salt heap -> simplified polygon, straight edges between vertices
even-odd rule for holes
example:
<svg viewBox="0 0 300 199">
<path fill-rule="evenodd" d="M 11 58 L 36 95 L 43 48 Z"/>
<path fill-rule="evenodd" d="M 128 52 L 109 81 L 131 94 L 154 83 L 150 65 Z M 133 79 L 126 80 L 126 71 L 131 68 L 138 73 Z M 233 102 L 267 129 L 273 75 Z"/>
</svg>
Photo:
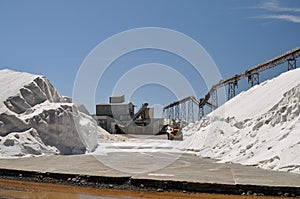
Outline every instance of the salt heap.
<svg viewBox="0 0 300 199">
<path fill-rule="evenodd" d="M 199 156 L 218 159 L 222 162 L 232 162 L 261 167 L 261 168 L 300 173 L 300 69 L 296 69 L 285 73 L 271 80 L 269 80 L 246 91 L 241 93 L 207 116 L 203 117 L 199 122 L 190 125 L 184 129 L 185 138 L 178 148 L 188 149 L 197 152 Z"/>
<path fill-rule="evenodd" d="M 5 157 L 18 156 L 22 156 L 30 154 L 38 155 L 47 154 L 79 154 L 88 151 L 94 151 L 97 146 L 97 132 L 100 130 L 95 121 L 89 116 L 81 111 L 80 107 L 70 102 L 68 98 L 61 96 L 46 77 L 7 70 L 0 70 L 0 88 L 1 92 L 0 99 L 0 156 Z"/>
</svg>

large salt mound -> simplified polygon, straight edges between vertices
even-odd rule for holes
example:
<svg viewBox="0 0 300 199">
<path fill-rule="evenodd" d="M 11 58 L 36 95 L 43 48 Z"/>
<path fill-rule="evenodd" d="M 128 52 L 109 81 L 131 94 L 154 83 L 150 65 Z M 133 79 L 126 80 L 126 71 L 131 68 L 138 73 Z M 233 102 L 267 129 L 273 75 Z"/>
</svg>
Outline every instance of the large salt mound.
<svg viewBox="0 0 300 199">
<path fill-rule="evenodd" d="M 80 107 L 72 103 L 68 102 L 67 98 L 61 96 L 46 77 L 7 70 L 0 70 L 0 87 L 1 91 L 0 102 L 0 152 L 1 156 L 22 156 L 30 154 L 40 155 L 43 154 L 75 154 L 84 153 L 87 151 L 93 151 L 97 146 L 97 132 L 100 130 L 95 121 L 89 116 L 79 111 Z"/>
<path fill-rule="evenodd" d="M 179 147 L 181 148 L 198 151 L 199 156 L 220 159 L 221 162 L 233 162 L 261 167 L 261 168 L 300 173 L 300 69 L 296 69 L 285 73 L 271 80 L 269 80 L 242 93 L 226 103 L 221 107 L 204 118 L 197 123 L 191 125 L 184 130 L 185 139 Z"/>
</svg>

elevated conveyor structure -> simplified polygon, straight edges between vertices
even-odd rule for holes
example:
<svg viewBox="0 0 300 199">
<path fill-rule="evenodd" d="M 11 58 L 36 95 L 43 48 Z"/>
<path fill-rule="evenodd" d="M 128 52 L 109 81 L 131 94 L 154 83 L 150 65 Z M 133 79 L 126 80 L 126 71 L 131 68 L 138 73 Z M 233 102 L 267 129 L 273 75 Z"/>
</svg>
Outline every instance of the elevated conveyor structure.
<svg viewBox="0 0 300 199">
<path fill-rule="evenodd" d="M 142 103 L 142 106 L 138 111 L 136 114 L 135 113 L 132 119 L 134 122 L 136 120 L 144 113 L 148 106 L 148 103 L 144 103 L 143 105 Z"/>
<path fill-rule="evenodd" d="M 188 96 L 188 97 L 172 103 L 163 108 L 164 117 L 168 119 L 180 119 L 183 121 L 189 122 L 193 122 L 195 121 L 194 114 L 194 105 L 196 105 L 196 107 L 199 107 L 199 103 L 201 103 L 193 96 Z"/>
<path fill-rule="evenodd" d="M 227 86 L 228 90 L 227 97 L 229 101 L 232 98 L 236 95 L 236 89 L 238 85 L 238 81 L 247 78 L 248 82 L 252 86 L 259 84 L 259 74 L 264 71 L 286 63 L 288 64 L 288 70 L 292 70 L 297 68 L 296 63 L 297 60 L 300 56 L 300 46 L 294 49 L 280 55 L 263 63 L 257 65 L 251 68 L 240 74 L 237 74 L 224 80 L 222 80 L 212 86 L 212 87 L 205 96 L 198 101 L 195 97 L 191 96 L 187 97 L 183 99 L 172 103 L 168 105 L 163 108 L 164 117 L 170 119 L 180 119 L 184 121 L 190 122 L 194 122 L 194 114 L 193 105 L 196 104 L 199 109 L 198 116 L 198 120 L 204 115 L 204 106 L 209 106 L 213 110 L 218 107 L 218 97 L 217 90 L 222 87 Z M 186 118 L 186 102 L 188 102 L 188 109 L 187 113 L 189 118 Z M 181 110 L 181 113 L 177 112 Z M 180 106 L 181 108 L 177 108 Z"/>
</svg>

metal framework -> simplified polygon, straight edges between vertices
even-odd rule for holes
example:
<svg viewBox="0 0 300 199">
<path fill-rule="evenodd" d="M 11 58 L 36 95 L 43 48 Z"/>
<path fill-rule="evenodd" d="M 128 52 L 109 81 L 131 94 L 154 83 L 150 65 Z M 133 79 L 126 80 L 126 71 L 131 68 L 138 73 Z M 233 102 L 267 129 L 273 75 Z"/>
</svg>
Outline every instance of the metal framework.
<svg viewBox="0 0 300 199">
<path fill-rule="evenodd" d="M 288 59 L 288 70 L 291 70 L 296 69 L 296 59 L 294 58 L 290 59 Z"/>
<path fill-rule="evenodd" d="M 187 121 L 186 114 L 186 102 L 184 102 L 180 105 L 181 107 L 181 120 L 183 121 Z"/>
<path fill-rule="evenodd" d="M 168 112 L 170 111 L 166 110 L 163 110 L 163 116 L 164 118 L 168 118 L 169 116 Z"/>
<path fill-rule="evenodd" d="M 165 114 L 165 118 L 170 118 L 170 110 L 168 109 L 163 112 L 167 113 Z"/>
<path fill-rule="evenodd" d="M 178 101 L 174 102 L 163 108 L 163 112 L 169 112 L 168 117 L 170 119 L 180 119 L 184 121 L 189 121 L 193 122 L 195 121 L 194 108 L 194 103 L 198 108 L 199 106 L 199 102 L 195 97 L 191 96 L 190 96 Z M 187 104 L 188 108 L 186 110 L 186 106 Z M 166 118 L 166 115 L 165 116 Z"/>
<path fill-rule="evenodd" d="M 249 74 L 248 77 L 248 83 L 252 84 L 251 85 L 251 86 L 258 85 L 260 83 L 259 78 L 259 73 L 252 73 L 254 74 Z"/>
<path fill-rule="evenodd" d="M 217 89 L 213 89 L 210 94 L 211 98 L 210 104 L 213 105 L 211 107 L 211 111 L 215 110 L 218 106 L 218 100 Z"/>
<path fill-rule="evenodd" d="M 169 119 L 174 119 L 174 111 L 173 107 L 169 109 Z"/>
<path fill-rule="evenodd" d="M 228 100 L 229 100 L 234 97 L 235 97 L 236 93 L 236 87 L 234 83 L 235 82 L 229 82 L 228 85 L 228 96 L 227 94 Z"/>
<path fill-rule="evenodd" d="M 173 119 L 179 119 L 179 112 L 180 114 L 179 108 L 179 104 L 178 104 L 176 105 L 175 106 L 175 116 L 174 114 L 175 118 Z"/>
<path fill-rule="evenodd" d="M 293 69 L 296 68 L 296 63 L 293 63 L 296 61 L 292 61 L 300 57 L 300 47 L 298 47 L 281 55 L 274 58 L 270 60 L 255 66 L 249 69 L 242 73 L 231 77 L 224 80 L 222 80 L 218 83 L 214 85 L 213 85 L 212 89 L 216 89 L 222 87 L 226 85 L 230 82 L 238 81 L 244 78 L 248 78 L 249 76 L 250 75 L 262 72 L 266 70 L 282 64 L 289 61 L 290 59 L 290 65 L 291 63 Z"/>
<path fill-rule="evenodd" d="M 300 57 L 300 46 L 294 49 L 272 59 L 251 68 L 242 73 L 220 81 L 214 85 L 212 87 L 205 96 L 198 101 L 195 97 L 191 96 L 170 104 L 166 106 L 163 110 L 168 112 L 168 117 L 172 119 L 178 118 L 181 114 L 181 119 L 187 119 L 187 121 L 194 121 L 194 113 L 193 104 L 198 105 L 199 110 L 198 115 L 198 119 L 204 116 L 204 106 L 210 106 L 211 110 L 215 110 L 218 106 L 218 97 L 217 92 L 218 88 L 224 87 L 224 86 L 228 85 L 228 100 L 232 98 L 236 95 L 236 89 L 238 85 L 238 81 L 245 78 L 248 78 L 248 83 L 252 86 L 256 85 L 260 83 L 259 73 L 274 67 L 282 64 L 286 62 L 288 63 L 288 70 L 296 69 L 296 59 Z M 186 110 L 185 105 L 188 101 L 188 117 L 186 118 Z M 174 106 L 175 108 L 175 116 L 174 113 Z M 180 104 L 181 110 L 179 107 Z"/>
<path fill-rule="evenodd" d="M 188 117 L 187 122 L 194 122 L 194 115 L 193 102 L 194 101 L 190 100 L 188 102 Z"/>
<path fill-rule="evenodd" d="M 204 107 L 202 106 L 200 107 L 199 105 L 198 119 L 199 121 L 204 115 Z"/>
<path fill-rule="evenodd" d="M 234 77 L 234 80 L 230 82 L 228 82 L 228 92 L 227 96 L 228 100 L 229 100 L 234 97 L 235 97 L 236 93 L 236 89 L 238 86 L 238 78 L 236 74 Z"/>
</svg>

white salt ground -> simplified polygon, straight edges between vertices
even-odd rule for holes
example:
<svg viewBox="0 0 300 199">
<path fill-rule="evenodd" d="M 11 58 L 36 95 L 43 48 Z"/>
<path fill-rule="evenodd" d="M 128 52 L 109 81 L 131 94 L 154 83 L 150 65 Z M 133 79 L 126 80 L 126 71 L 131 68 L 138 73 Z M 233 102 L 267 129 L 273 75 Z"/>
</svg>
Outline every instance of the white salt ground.
<svg viewBox="0 0 300 199">
<path fill-rule="evenodd" d="M 92 132 L 96 125 L 89 116 L 75 109 L 75 113 L 70 111 L 75 104 L 61 102 L 62 98 L 48 81 L 39 76 L 7 70 L 0 70 L 0 88 L 5 91 L 5 95 L 1 95 L 0 108 L 0 116 L 5 118 L 7 114 L 14 117 L 10 117 L 12 124 L 21 124 L 23 129 L 16 131 L 7 123 L 0 120 L 0 157 L 15 157 L 33 155 L 58 154 L 62 151 L 77 146 L 67 146 L 68 142 L 55 145 L 47 133 L 43 131 L 44 127 L 54 130 L 57 134 L 53 139 L 58 141 L 59 135 L 64 134 L 71 140 L 77 134 L 68 134 L 69 131 L 59 131 L 73 124 L 67 120 L 71 114 L 75 115 L 83 132 L 91 132 L 80 136 L 86 140 L 85 147 L 97 147 L 93 153 L 100 155 L 115 151 L 130 152 L 172 152 L 193 151 L 200 156 L 218 159 L 222 162 L 232 162 L 256 166 L 267 169 L 300 173 L 300 68 L 285 73 L 273 79 L 262 83 L 238 95 L 198 122 L 191 124 L 183 130 L 184 134 L 184 141 L 180 141 L 129 139 L 123 136 L 111 135 L 99 127 L 95 136 Z M 15 96 L 19 96 L 27 102 L 25 97 L 20 94 L 20 89 L 26 87 L 30 95 L 35 93 L 37 78 L 41 78 L 47 89 L 43 89 L 43 85 L 38 85 L 46 97 L 45 101 L 31 105 L 24 113 L 14 113 L 14 106 L 10 111 L 3 102 Z M 49 119 L 52 112 L 58 117 L 57 121 L 64 122 L 62 127 Z M 39 119 L 37 125 L 33 127 L 27 126 L 29 120 L 35 119 Z M 24 108 L 18 97 L 11 102 L 21 103 L 18 107 Z M 40 93 L 36 98 L 43 97 Z"/>
</svg>

